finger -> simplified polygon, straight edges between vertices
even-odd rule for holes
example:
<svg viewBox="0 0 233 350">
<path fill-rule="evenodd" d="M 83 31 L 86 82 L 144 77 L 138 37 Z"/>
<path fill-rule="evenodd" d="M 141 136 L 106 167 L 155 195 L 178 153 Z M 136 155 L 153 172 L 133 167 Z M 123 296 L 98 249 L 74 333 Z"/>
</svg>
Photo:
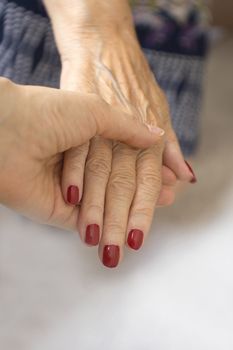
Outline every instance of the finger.
<svg viewBox="0 0 233 350">
<path fill-rule="evenodd" d="M 80 212 L 78 223 L 78 228 L 82 241 L 91 246 L 99 244 L 102 232 L 105 197 L 105 194 L 111 168 L 112 154 L 112 142 L 97 136 L 91 140 L 91 142 L 88 156 L 85 169 L 85 179 L 83 197 Z"/>
<path fill-rule="evenodd" d="M 165 186 L 173 186 L 175 185 L 177 181 L 177 177 L 176 176 L 172 170 L 166 166 L 163 165 L 162 168 L 162 185 Z"/>
<path fill-rule="evenodd" d="M 165 118 L 164 130 L 166 131 L 166 141 L 163 158 L 163 164 L 172 170 L 176 175 L 179 180 L 194 183 L 196 182 L 196 178 L 194 173 L 192 169 L 189 164 L 185 161 L 177 138 L 171 123 L 170 112 L 168 102 L 166 97 L 164 93 L 161 89 L 157 89 L 157 96 L 159 96 L 159 105 L 156 98 L 152 99 L 152 104 L 159 115 Z"/>
<path fill-rule="evenodd" d="M 173 204 L 175 199 L 175 186 L 162 186 L 162 187 L 158 200 L 156 204 L 156 207 L 162 207 L 169 206 Z"/>
<path fill-rule="evenodd" d="M 60 229 L 62 229 L 73 232 L 77 232 L 77 219 L 79 215 L 79 207 L 67 207 L 69 206 L 64 207 L 64 204 L 62 196 L 58 199 L 57 204 L 57 208 L 61 208 L 56 211 L 56 215 L 49 218 L 47 222 L 48 225 L 56 227 Z"/>
<path fill-rule="evenodd" d="M 179 191 L 179 187 L 183 184 L 182 183 L 178 181 L 175 175 L 170 169 L 163 165 L 162 170 L 162 178 L 163 182 L 160 194 L 158 200 L 157 205 L 155 206 L 160 207 L 169 206 L 173 204 L 175 200 L 176 195 Z"/>
<path fill-rule="evenodd" d="M 117 144 L 113 151 L 112 169 L 107 188 L 105 207 L 103 232 L 101 241 L 99 247 L 99 256 L 104 265 L 108 267 L 116 267 L 123 257 L 123 249 L 124 245 L 129 212 L 135 190 L 135 185 L 136 179 L 135 170 L 136 158 L 137 152 L 122 144 Z"/>
<path fill-rule="evenodd" d="M 188 163 L 184 159 L 179 143 L 175 134 L 173 130 L 171 128 L 170 130 L 166 132 L 166 144 L 163 157 L 163 163 L 173 171 L 176 175 L 179 180 L 183 181 L 187 181 L 191 183 L 195 183 L 197 181 L 194 173 L 192 169 Z"/>
<path fill-rule="evenodd" d="M 162 168 L 162 186 L 157 203 L 156 202 L 156 207 L 162 207 L 169 206 L 173 204 L 175 199 L 175 189 L 177 182 L 177 178 L 175 174 L 167 167 L 163 165 Z"/>
<path fill-rule="evenodd" d="M 33 105 L 34 115 L 34 119 L 39 117 L 39 124 L 37 120 L 37 128 L 42 128 L 44 137 L 50 139 L 50 152 L 63 152 L 70 148 L 78 146 L 86 142 L 96 135 L 101 135 L 106 138 L 114 139 L 125 142 L 135 147 L 144 148 L 153 145 L 164 135 L 164 131 L 159 128 L 153 128 L 143 124 L 131 115 L 124 113 L 121 109 L 110 106 L 96 95 L 92 94 L 81 94 L 73 92 L 42 87 L 28 86 L 22 86 L 18 88 L 24 92 L 25 104 Z"/>
<path fill-rule="evenodd" d="M 89 143 L 85 143 L 85 144 L 78 147 L 72 148 L 65 152 L 64 157 L 63 165 L 62 182 L 62 190 L 64 199 L 68 204 L 73 205 L 77 205 L 81 201 L 83 189 L 83 182 L 86 159 L 89 147 Z"/>
<path fill-rule="evenodd" d="M 137 188 L 130 212 L 128 223 L 126 241 L 128 246 L 137 251 L 142 245 L 149 232 L 155 209 L 161 190 L 161 179 L 162 157 L 162 147 L 155 146 L 143 151 L 139 155 L 137 161 Z"/>
</svg>

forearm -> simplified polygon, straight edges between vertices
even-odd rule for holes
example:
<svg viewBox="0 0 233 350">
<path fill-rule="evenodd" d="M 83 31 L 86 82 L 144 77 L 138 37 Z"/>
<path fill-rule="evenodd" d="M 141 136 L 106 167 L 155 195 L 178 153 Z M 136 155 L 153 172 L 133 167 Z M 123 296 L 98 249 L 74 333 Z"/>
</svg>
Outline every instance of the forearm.
<svg viewBox="0 0 233 350">
<path fill-rule="evenodd" d="M 58 21 L 62 21 L 68 25 L 76 25 L 76 28 L 80 28 L 81 31 L 83 27 L 91 25 L 112 27 L 117 26 L 123 26 L 128 24 L 132 24 L 132 18 L 129 4 L 127 0 L 68 0 L 43 0 L 46 7 L 50 17 L 54 24 Z"/>
<path fill-rule="evenodd" d="M 131 38 L 135 38 L 135 34 L 130 6 L 127 0 L 72 0 L 68 1 L 64 0 L 44 0 L 45 5 L 51 20 L 55 36 L 56 41 L 62 62 L 73 56 L 75 61 L 79 55 L 81 50 L 85 50 L 93 47 L 93 51 L 96 49 L 94 45 L 100 45 L 99 46 L 105 42 L 108 42 L 119 36 L 130 35 Z"/>
</svg>

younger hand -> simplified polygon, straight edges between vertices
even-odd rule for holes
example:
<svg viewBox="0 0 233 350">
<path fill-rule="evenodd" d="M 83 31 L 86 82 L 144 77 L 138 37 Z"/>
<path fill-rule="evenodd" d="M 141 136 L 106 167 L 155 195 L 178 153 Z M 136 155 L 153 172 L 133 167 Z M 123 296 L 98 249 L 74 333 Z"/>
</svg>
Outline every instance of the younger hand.
<svg viewBox="0 0 233 350">
<path fill-rule="evenodd" d="M 156 132 L 150 132 L 148 127 L 140 123 L 136 123 L 133 117 L 126 114 L 119 109 L 111 107 L 94 94 L 80 94 L 47 88 L 16 85 L 4 78 L 0 78 L 0 203 L 10 207 L 29 217 L 36 219 L 41 222 L 70 229 L 76 231 L 78 208 L 67 205 L 62 196 L 61 181 L 63 158 L 63 152 L 85 143 L 94 136 L 99 135 L 109 138 L 128 142 L 131 146 L 140 147 L 147 147 L 155 143 L 159 137 Z"/>
</svg>

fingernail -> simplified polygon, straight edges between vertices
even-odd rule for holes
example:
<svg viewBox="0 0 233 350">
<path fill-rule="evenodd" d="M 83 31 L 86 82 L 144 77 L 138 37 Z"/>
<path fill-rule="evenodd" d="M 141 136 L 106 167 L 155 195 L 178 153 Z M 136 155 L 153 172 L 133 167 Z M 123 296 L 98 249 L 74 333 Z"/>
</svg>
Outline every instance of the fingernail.
<svg viewBox="0 0 233 350">
<path fill-rule="evenodd" d="M 99 225 L 95 224 L 90 224 L 92 225 L 88 225 L 86 229 L 85 243 L 89 245 L 94 246 L 98 245 L 99 241 L 100 232 Z"/>
<path fill-rule="evenodd" d="M 141 246 L 143 242 L 143 236 L 144 236 L 142 231 L 137 229 L 134 229 L 129 232 L 127 242 L 130 247 L 135 250 L 138 250 Z"/>
<path fill-rule="evenodd" d="M 156 126 L 153 126 L 149 124 L 146 124 L 146 125 L 150 132 L 151 132 L 158 135 L 159 136 L 163 136 L 165 133 L 166 132 L 162 129 Z"/>
<path fill-rule="evenodd" d="M 67 191 L 67 202 L 72 205 L 77 205 L 79 201 L 79 190 L 77 186 L 69 186 L 68 190 Z"/>
<path fill-rule="evenodd" d="M 106 267 L 113 268 L 117 266 L 119 261 L 120 254 L 120 250 L 119 246 L 115 245 L 107 245 L 104 247 L 103 254 L 103 263 Z"/>
<path fill-rule="evenodd" d="M 197 182 L 197 179 L 195 174 L 190 164 L 185 160 L 185 162 L 188 168 L 192 175 L 192 178 L 190 182 L 191 183 L 193 184 Z"/>
</svg>

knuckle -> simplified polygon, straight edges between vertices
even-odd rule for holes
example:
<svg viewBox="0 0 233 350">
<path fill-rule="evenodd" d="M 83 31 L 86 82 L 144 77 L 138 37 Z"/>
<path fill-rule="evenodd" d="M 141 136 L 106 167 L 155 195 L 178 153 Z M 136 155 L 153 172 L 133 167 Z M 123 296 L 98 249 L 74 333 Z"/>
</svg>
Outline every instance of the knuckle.
<svg viewBox="0 0 233 350">
<path fill-rule="evenodd" d="M 137 208 L 134 212 L 134 216 L 140 217 L 145 219 L 143 220 L 149 221 L 152 217 L 155 209 L 155 205 L 153 206 L 148 206 Z"/>
<path fill-rule="evenodd" d="M 119 222 L 115 221 L 110 221 L 106 226 L 106 231 L 107 235 L 111 235 L 111 237 L 118 236 L 118 237 L 121 236 L 125 235 L 125 230 L 124 228 Z"/>
<path fill-rule="evenodd" d="M 86 165 L 86 170 L 96 176 L 104 177 L 108 177 L 110 173 L 111 169 L 111 164 L 110 162 L 105 160 L 104 157 L 97 156 L 99 157 L 92 157 L 87 160 Z"/>
<path fill-rule="evenodd" d="M 83 165 L 76 159 L 70 159 L 66 161 L 66 166 L 67 172 L 71 173 L 76 172 L 74 173 L 79 173 L 83 172 Z"/>
<path fill-rule="evenodd" d="M 131 146 L 124 144 L 120 142 L 116 142 L 113 146 L 113 153 L 116 154 L 117 152 L 118 156 L 118 157 L 123 158 L 128 157 L 132 159 L 133 156 L 135 158 L 138 152 L 138 150 L 137 150 Z"/>
<path fill-rule="evenodd" d="M 153 173 L 155 174 L 150 173 L 152 174 L 146 174 L 140 177 L 139 184 L 140 190 L 143 197 L 143 203 L 150 203 L 152 206 L 155 203 L 160 193 L 162 185 L 161 182 L 161 177 L 157 175 L 159 174 Z"/>
<path fill-rule="evenodd" d="M 161 188 L 162 180 L 162 174 L 161 176 L 162 170 L 162 160 L 160 159 L 158 160 L 153 153 L 153 150 L 149 150 L 151 151 L 146 151 L 140 154 L 141 159 L 140 157 L 138 164 L 138 168 L 139 174 L 138 179 L 138 183 L 142 188 L 143 192 L 145 192 L 154 196 L 160 189 Z M 159 161 L 159 165 L 158 167 L 158 163 Z"/>
<path fill-rule="evenodd" d="M 73 148 L 66 152 L 67 158 L 73 161 L 80 158 L 81 157 L 87 156 L 86 155 L 88 151 L 89 143 L 87 143 L 77 147 Z"/>
<path fill-rule="evenodd" d="M 141 175 L 138 180 L 140 185 L 142 185 L 148 187 L 150 190 L 154 188 L 160 189 L 162 181 L 161 177 L 161 173 L 160 173 L 152 168 L 147 168 L 145 172 L 141 174 Z"/>
<path fill-rule="evenodd" d="M 129 171 L 124 171 L 120 172 L 119 172 L 112 174 L 108 186 L 108 190 L 112 193 L 118 195 L 116 194 L 121 194 L 124 196 L 135 191 L 135 187 L 136 183 L 135 178 L 135 174 Z"/>
<path fill-rule="evenodd" d="M 142 190 L 143 198 L 143 202 L 145 203 L 149 203 L 153 206 L 159 196 L 160 192 L 160 190 L 162 189 L 148 186 L 143 186 L 141 190 Z"/>
<path fill-rule="evenodd" d="M 94 212 L 96 214 L 100 216 L 104 215 L 103 214 L 103 206 L 102 206 L 98 204 L 97 204 L 90 203 L 85 205 L 85 213 L 88 217 L 89 214 Z"/>
<path fill-rule="evenodd" d="M 88 142 L 87 144 L 77 147 L 71 149 L 65 153 L 65 166 L 66 166 L 68 171 L 71 172 L 82 172 L 84 167 L 84 165 L 83 161 L 85 158 L 88 151 Z"/>
<path fill-rule="evenodd" d="M 150 149 L 142 150 L 138 155 L 137 160 L 138 164 L 144 163 L 143 164 L 143 166 L 148 166 L 150 165 L 155 167 L 158 163 L 161 164 L 162 162 L 162 158 L 164 143 L 164 141 L 159 140 L 157 144 L 149 148 Z"/>
<path fill-rule="evenodd" d="M 115 155 L 114 161 L 113 168 L 109 182 L 108 186 L 108 190 L 115 195 L 119 195 L 126 196 L 130 194 L 134 193 L 136 184 L 136 173 L 135 169 L 136 159 L 137 152 L 124 144 L 118 143 L 115 147 L 114 151 Z"/>
<path fill-rule="evenodd" d="M 112 141 L 108 139 L 103 138 L 102 136 L 96 135 L 96 136 L 92 138 L 90 144 L 91 144 L 90 151 L 90 152 L 94 154 L 94 153 L 99 152 L 103 154 L 103 152 L 106 152 L 106 150 L 111 150 L 112 152 Z"/>
<path fill-rule="evenodd" d="M 74 148 L 75 151 L 74 154 L 79 155 L 83 153 L 86 153 L 88 150 L 89 146 L 89 142 L 88 142 L 84 144 Z"/>
</svg>

